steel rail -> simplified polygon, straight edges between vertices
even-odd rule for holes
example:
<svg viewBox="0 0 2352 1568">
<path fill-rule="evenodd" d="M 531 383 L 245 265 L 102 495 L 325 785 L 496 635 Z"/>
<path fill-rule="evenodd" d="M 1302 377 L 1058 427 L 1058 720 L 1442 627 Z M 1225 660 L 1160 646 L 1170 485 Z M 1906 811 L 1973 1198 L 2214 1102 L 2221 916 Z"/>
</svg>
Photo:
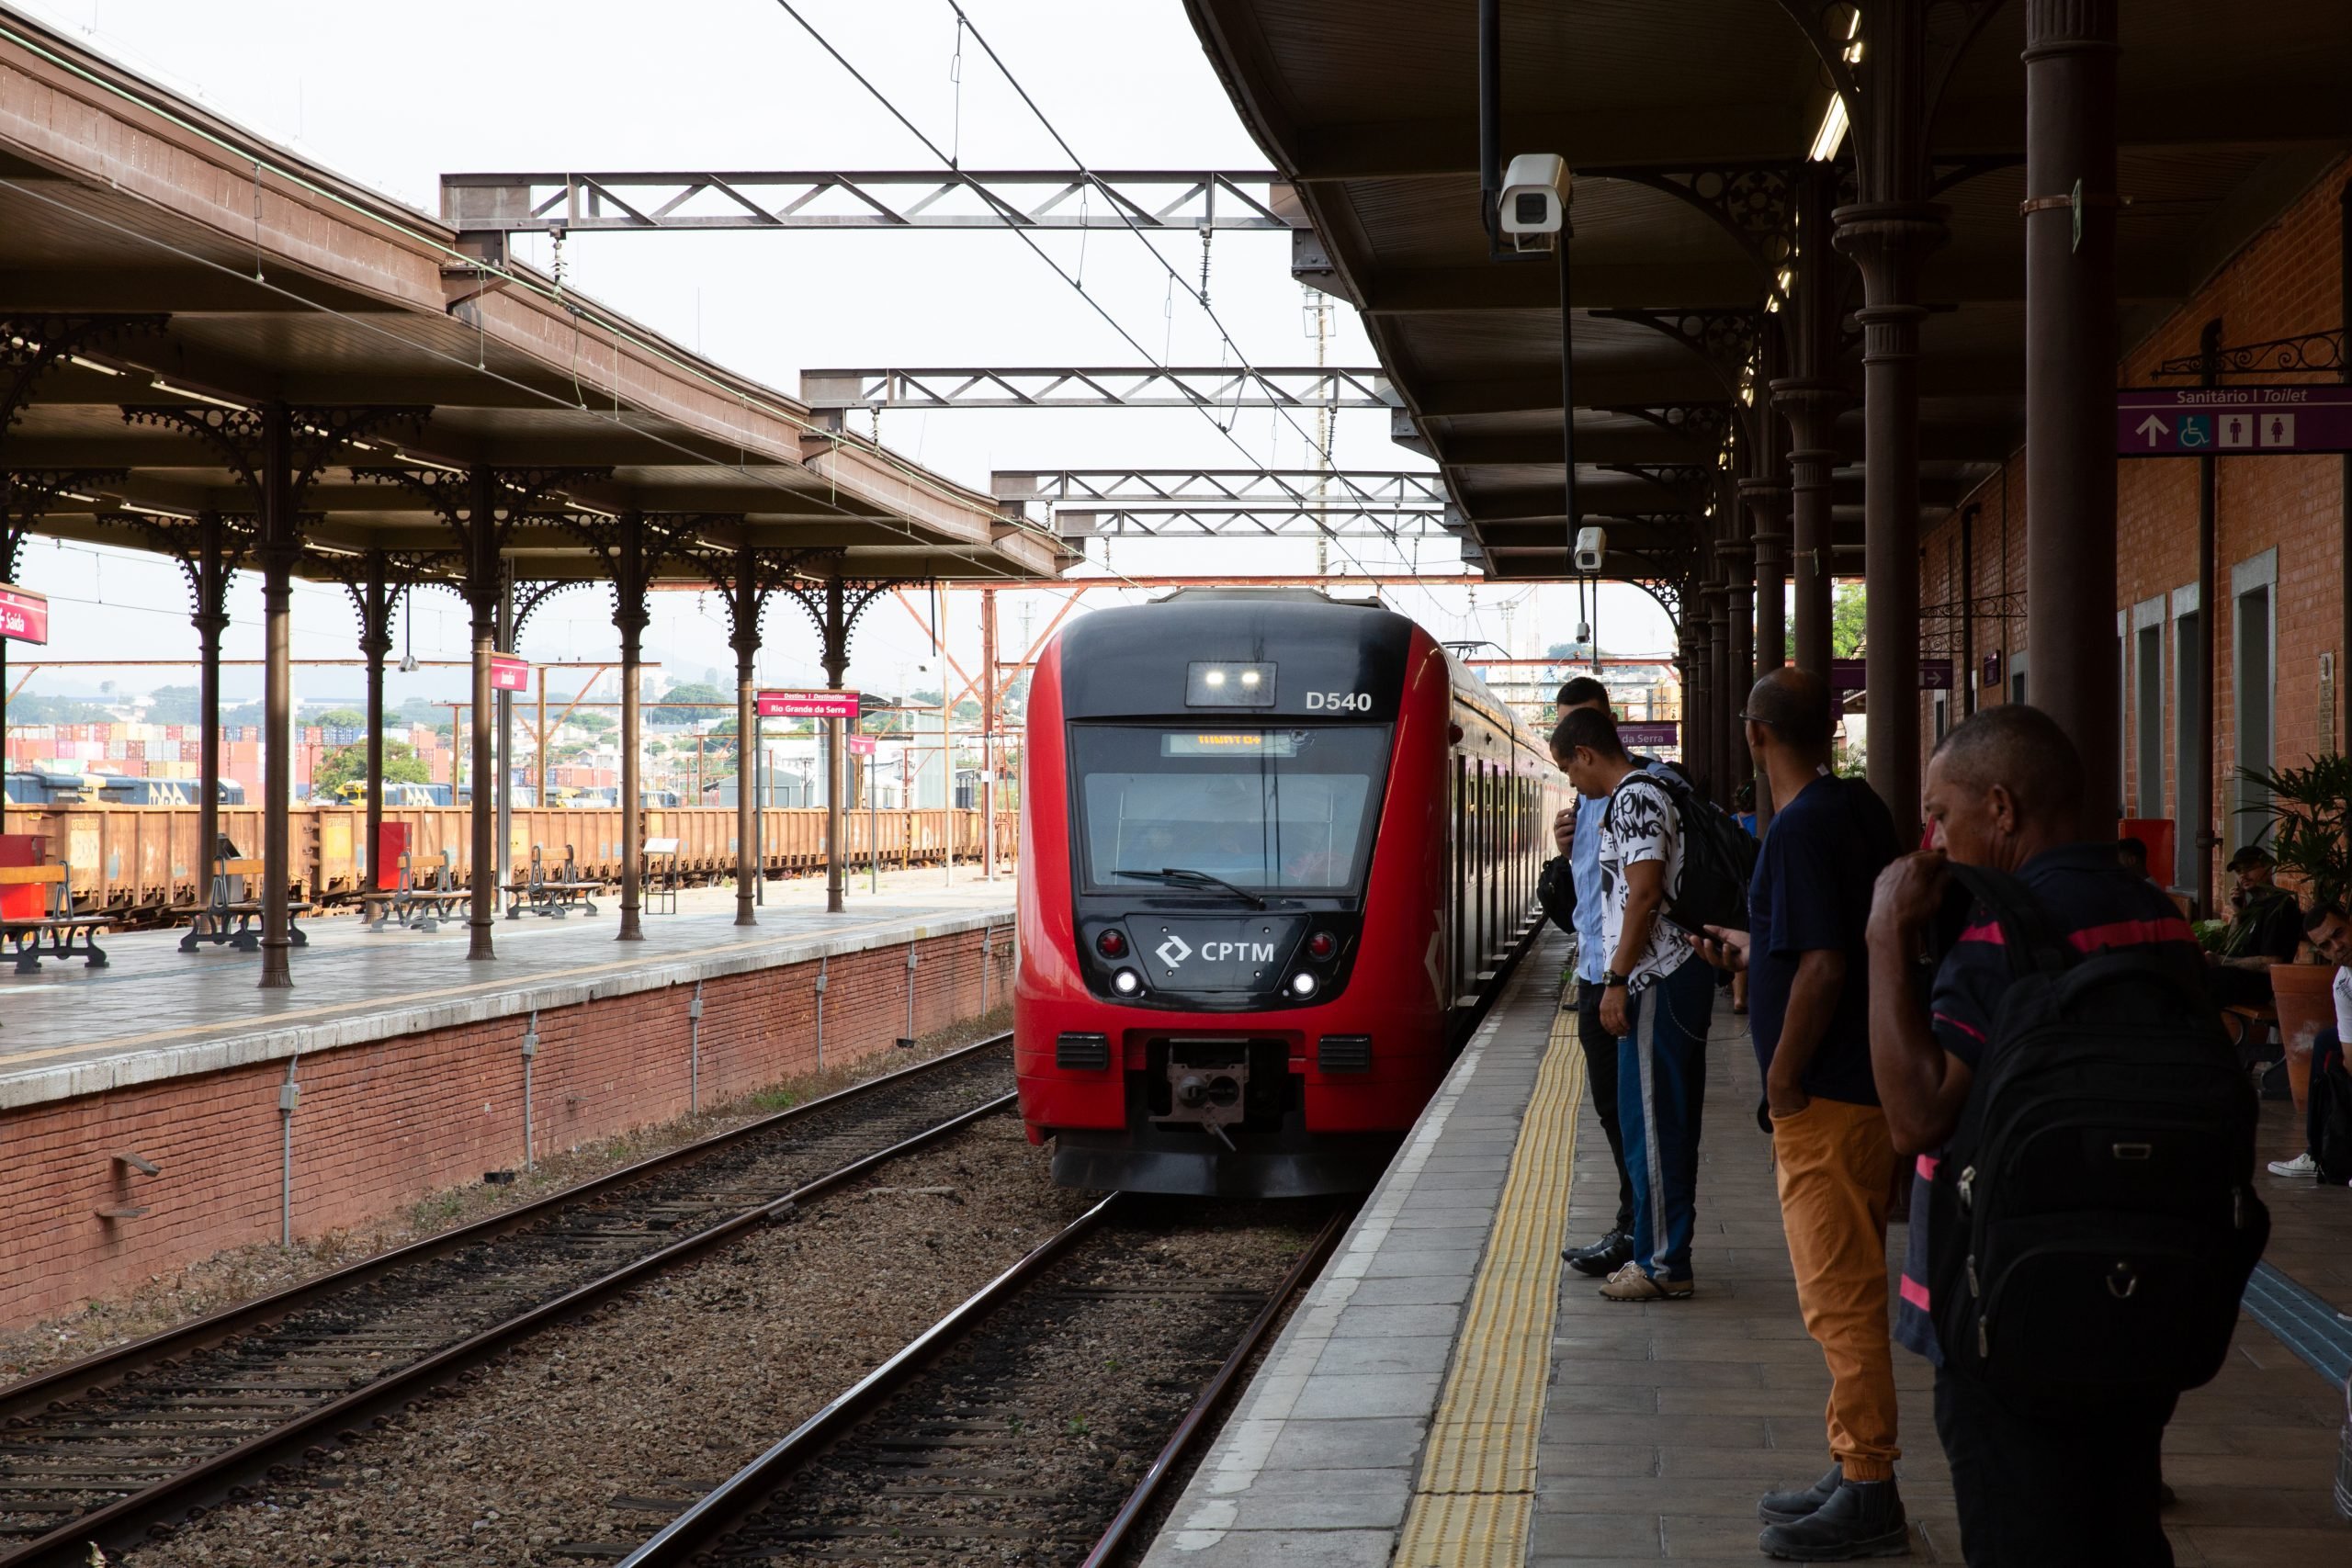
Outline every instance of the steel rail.
<svg viewBox="0 0 2352 1568">
<path fill-rule="evenodd" d="M 956 1114 L 924 1130 L 619 1267 L 157 1482 L 0 1554 L 0 1568 L 30 1568 L 85 1563 L 89 1543 L 122 1545 L 140 1529 L 214 1499 L 318 1438 L 340 1432 L 624 1290 L 773 1219 L 861 1174 L 1017 1102 L 1011 1092 Z M 521 1227 L 582 1201 L 806 1116 L 1001 1044 L 1010 1035 L 1000 1035 L 636 1164 L 542 1200 L 74 1363 L 15 1386 L 0 1398 L 0 1415 L 19 1414 L 118 1381 L 168 1358 L 207 1348 L 410 1262 L 424 1260 Z"/>
<path fill-rule="evenodd" d="M 620 1568 L 669 1568 L 688 1562 L 704 1547 L 761 1505 L 785 1479 L 961 1337 L 1034 1276 L 1101 1225 L 1125 1199 L 1115 1192 L 1089 1209 L 1063 1230 L 1036 1247 L 680 1515 L 621 1562 Z"/>
<path fill-rule="evenodd" d="M 1104 1568 L 1116 1560 L 1135 1526 L 1149 1509 L 1235 1382 L 1293 1297 L 1318 1273 L 1360 1205 L 1349 1204 L 1335 1212 L 1274 1291 L 1237 1345 L 1205 1385 L 1086 1558 L 1081 1568 Z"/>
</svg>

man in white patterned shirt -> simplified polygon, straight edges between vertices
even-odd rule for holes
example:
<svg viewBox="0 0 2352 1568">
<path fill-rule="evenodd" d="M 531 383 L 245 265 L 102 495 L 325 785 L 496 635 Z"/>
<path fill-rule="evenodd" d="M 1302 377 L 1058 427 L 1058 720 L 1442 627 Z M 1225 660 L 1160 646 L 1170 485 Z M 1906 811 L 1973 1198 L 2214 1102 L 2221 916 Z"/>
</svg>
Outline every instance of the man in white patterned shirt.
<svg viewBox="0 0 2352 1568">
<path fill-rule="evenodd" d="M 1712 969 L 1694 958 L 1687 935 L 1666 913 L 1683 876 L 1684 832 L 1674 797 L 1665 784 L 1634 766 L 1608 715 L 1580 709 L 1564 717 L 1553 742 L 1580 795 L 1606 797 L 1600 845 L 1604 945 L 1610 955 L 1602 980 L 1600 1023 L 1618 1039 L 1620 1106 L 1626 1166 L 1635 1194 L 1634 1257 L 1600 1289 L 1606 1299 L 1633 1302 L 1683 1299 L 1693 1293 L 1690 1264 L 1707 1033 L 1715 993 Z"/>
</svg>

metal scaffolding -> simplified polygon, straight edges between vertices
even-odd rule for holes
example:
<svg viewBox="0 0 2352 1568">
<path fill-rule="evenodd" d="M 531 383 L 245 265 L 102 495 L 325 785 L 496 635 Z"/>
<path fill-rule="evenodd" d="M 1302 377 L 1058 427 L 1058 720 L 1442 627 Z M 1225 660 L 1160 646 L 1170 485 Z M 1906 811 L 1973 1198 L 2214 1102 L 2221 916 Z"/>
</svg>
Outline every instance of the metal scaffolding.
<svg viewBox="0 0 2352 1568">
<path fill-rule="evenodd" d="M 1307 226 L 1293 186 L 1272 172 L 1150 171 L 1088 175 L 1074 171 L 930 171 L 865 172 L 688 171 L 454 174 L 442 175 L 442 216 L 460 231 L 498 233 L 815 229 L 1040 230 L 1247 231 L 1291 232 Z"/>
<path fill-rule="evenodd" d="M 1375 368 L 1219 367 L 1190 367 L 857 368 L 803 371 L 801 400 L 820 414 L 847 411 L 1040 408 L 1199 408 L 1210 410 L 1312 409 L 1392 409 L 1402 403 L 1385 371 Z"/>
</svg>

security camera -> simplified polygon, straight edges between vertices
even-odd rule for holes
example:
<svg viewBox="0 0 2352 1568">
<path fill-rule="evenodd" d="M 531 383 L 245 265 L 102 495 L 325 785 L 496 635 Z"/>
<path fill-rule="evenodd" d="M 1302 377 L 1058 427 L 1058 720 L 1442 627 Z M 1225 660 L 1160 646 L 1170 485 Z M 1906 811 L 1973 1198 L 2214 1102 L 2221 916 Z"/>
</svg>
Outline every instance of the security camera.
<svg viewBox="0 0 2352 1568">
<path fill-rule="evenodd" d="M 1574 558 L 1576 569 L 1580 572 L 1594 573 L 1602 570 L 1605 553 L 1605 530 L 1598 525 L 1581 527 L 1577 532 Z"/>
<path fill-rule="evenodd" d="M 1521 250 L 1551 248 L 1551 237 L 1566 229 L 1566 212 L 1571 191 L 1571 177 L 1564 160 L 1555 154 L 1532 153 L 1514 156 L 1506 171 L 1498 212 L 1499 229 Z"/>
</svg>

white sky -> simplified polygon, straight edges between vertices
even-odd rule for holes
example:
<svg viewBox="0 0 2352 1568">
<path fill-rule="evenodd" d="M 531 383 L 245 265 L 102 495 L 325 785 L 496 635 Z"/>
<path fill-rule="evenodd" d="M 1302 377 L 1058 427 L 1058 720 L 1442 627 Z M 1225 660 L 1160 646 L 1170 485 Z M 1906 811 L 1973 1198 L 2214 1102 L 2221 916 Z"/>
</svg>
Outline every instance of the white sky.
<svg viewBox="0 0 2352 1568">
<path fill-rule="evenodd" d="M 396 7 L 291 0 L 25 0 L 16 7 L 339 172 L 430 212 L 443 171 L 595 167 L 930 169 L 935 162 L 770 0 L 574 1 L 560 7 L 506 0 L 410 0 Z M 1011 233 L 855 231 L 576 236 L 565 244 L 566 281 L 724 364 L 794 393 L 802 367 L 1135 365 L 1135 352 Z M 1264 167 L 1175 0 L 967 0 L 967 11 L 1082 159 L 1098 169 Z M 1231 432 L 1248 456 L 1193 411 L 970 412 L 884 414 L 885 441 L 976 489 L 997 468 L 1310 466 L 1312 421 L 1244 412 Z M 950 67 L 957 28 L 944 0 L 805 0 L 804 13 L 937 142 L 957 140 L 967 168 L 1055 168 L 1069 163 L 975 44 L 965 45 L 959 119 Z M 30 543 L 23 581 L 56 599 L 50 656 L 192 660 L 196 647 L 177 572 L 152 557 Z M 1039 235 L 1092 294 L 1164 363 L 1219 364 L 1227 355 L 1206 319 L 1131 234 Z M 1283 234 L 1224 232 L 1215 238 L 1210 299 L 1252 364 L 1312 364 L 1314 351 Z M 1534 654 L 1575 631 L 1574 589 L 1390 590 L 1387 600 L 1442 638 L 1504 638 L 1507 602 L 1514 652 Z M 1113 565 L 1130 574 L 1311 571 L 1312 543 L 1118 541 Z M 657 594 L 646 656 L 687 680 L 732 667 L 722 615 L 688 595 Z M 884 603 L 858 628 L 850 682 L 880 691 L 936 682 L 914 671 L 928 640 L 907 613 Z M 555 600 L 532 621 L 521 651 L 543 661 L 615 657 L 605 594 L 583 590 Z M 297 586 L 295 656 L 352 657 L 353 618 L 339 589 Z M 1636 589 L 1603 589 L 1599 635 L 1612 652 L 1661 652 L 1671 643 L 1666 617 Z M 1424 468 L 1426 461 L 1389 442 L 1385 412 L 1339 413 L 1334 458 L 1342 469 Z M 763 681 L 821 683 L 807 619 L 786 604 L 770 609 Z M 463 658 L 466 621 L 454 597 L 420 597 L 413 631 L 419 658 Z M 111 674 L 128 690 L 192 679 L 192 669 L 36 675 L 31 691 L 88 691 Z M 1015 658 L 1024 615 L 1042 630 L 1060 594 L 1001 594 L 1002 656 Z M 233 594 L 227 658 L 259 657 L 258 588 L 248 576 Z M 967 671 L 978 659 L 978 598 L 956 596 L 949 643 Z M 1355 312 L 1337 301 L 1332 364 L 1373 363 Z M 390 702 L 458 691 L 456 672 L 390 676 Z M 357 694 L 356 669 L 301 675 L 303 697 Z M 1156 242 L 1187 279 L 1198 280 L 1201 247 L 1188 235 Z M 1383 542 L 1344 540 L 1364 567 L 1410 568 Z M 1457 570 L 1451 539 L 1420 546 L 1421 570 Z M 230 671 L 223 684 L 232 698 L 259 692 L 258 671 Z M 523 254 L 544 266 L 548 246 L 534 237 Z"/>
</svg>

